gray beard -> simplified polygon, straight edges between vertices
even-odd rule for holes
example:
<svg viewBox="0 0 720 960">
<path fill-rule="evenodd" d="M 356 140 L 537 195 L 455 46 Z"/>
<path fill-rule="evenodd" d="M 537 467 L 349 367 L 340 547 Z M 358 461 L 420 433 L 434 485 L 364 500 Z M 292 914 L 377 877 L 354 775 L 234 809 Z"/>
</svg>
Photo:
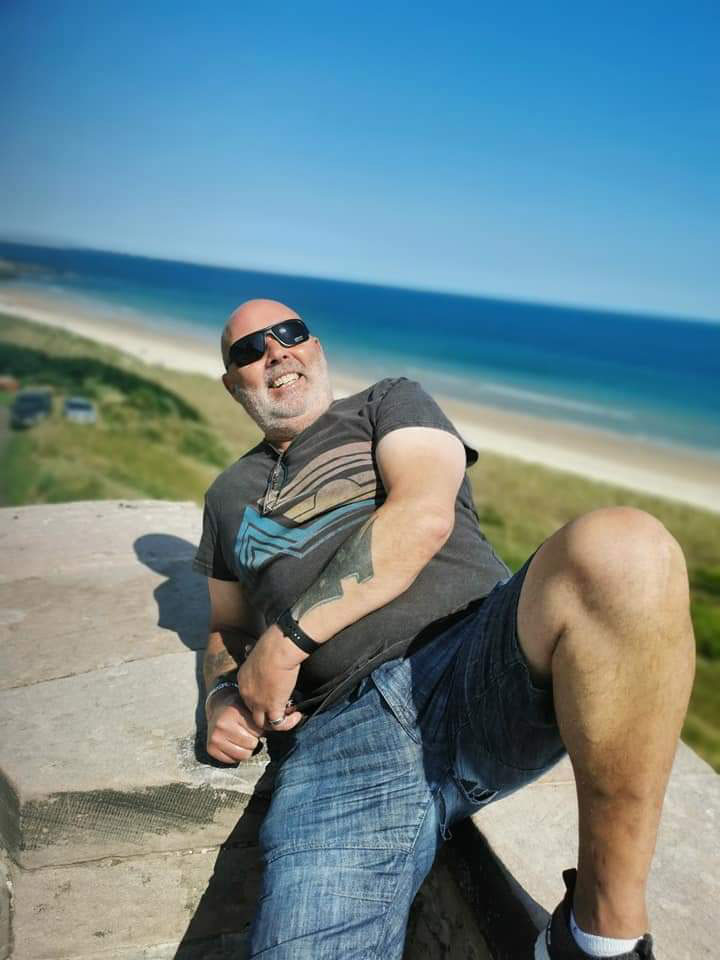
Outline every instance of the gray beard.
<svg viewBox="0 0 720 960">
<path fill-rule="evenodd" d="M 311 372 L 313 385 L 303 398 L 273 399 L 265 393 L 236 386 L 233 392 L 246 411 L 265 435 L 284 434 L 289 428 L 291 433 L 300 432 L 304 429 L 326 410 L 332 401 L 332 391 L 324 357 Z M 292 429 L 289 421 L 302 418 L 297 430 Z"/>
</svg>

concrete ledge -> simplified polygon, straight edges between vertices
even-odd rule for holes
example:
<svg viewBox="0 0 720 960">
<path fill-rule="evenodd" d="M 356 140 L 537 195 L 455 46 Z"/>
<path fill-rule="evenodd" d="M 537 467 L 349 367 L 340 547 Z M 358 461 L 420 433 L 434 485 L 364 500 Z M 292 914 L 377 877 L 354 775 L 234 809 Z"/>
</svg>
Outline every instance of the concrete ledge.
<svg viewBox="0 0 720 960">
<path fill-rule="evenodd" d="M 154 854 L 126 859 L 111 859 L 32 870 L 13 870 L 15 904 L 13 922 L 15 934 L 13 958 L 27 960 L 99 955 L 115 957 L 120 949 L 171 942 L 177 952 L 178 942 L 193 926 L 189 939 L 203 944 L 224 934 L 240 933 L 248 926 L 257 896 L 260 874 L 256 848 L 241 847 L 225 850 L 220 857 L 217 849 L 187 850 L 165 855 Z"/>
<path fill-rule="evenodd" d="M 2 729 L 8 729 L 2 752 L 0 791 L 10 820 L 3 827 L 5 847 L 20 866 L 29 868 L 154 851 L 166 851 L 222 844 L 241 816 L 248 837 L 254 837 L 271 785 L 265 772 L 266 754 L 236 768 L 214 768 L 198 763 L 195 754 L 194 710 L 197 699 L 195 654 L 180 652 L 5 691 L 2 695 Z"/>
<path fill-rule="evenodd" d="M 200 512 L 193 504 L 141 502 L 79 503 L 0 510 L 0 636 L 0 689 L 69 676 L 186 649 L 201 650 L 207 641 L 207 589 L 204 580 L 189 569 L 200 529 Z"/>
<path fill-rule="evenodd" d="M 272 767 L 264 753 L 235 769 L 207 765 L 196 742 L 196 724 L 202 716 L 199 681 L 207 618 L 206 585 L 189 567 L 201 526 L 201 513 L 193 504 L 96 502 L 0 510 L 0 838 L 0 960 L 152 960 L 241 957 L 257 894 L 260 875 L 256 837 L 272 786 Z M 530 957 L 534 933 L 561 896 L 561 871 L 575 860 L 575 805 L 572 772 L 565 762 L 536 784 L 458 826 L 415 900 L 408 928 L 406 960 L 460 957 L 475 960 Z M 718 827 L 720 816 L 720 778 L 684 746 L 675 761 L 651 884 L 652 916 L 660 960 L 713 957 L 720 941 Z"/>
</svg>

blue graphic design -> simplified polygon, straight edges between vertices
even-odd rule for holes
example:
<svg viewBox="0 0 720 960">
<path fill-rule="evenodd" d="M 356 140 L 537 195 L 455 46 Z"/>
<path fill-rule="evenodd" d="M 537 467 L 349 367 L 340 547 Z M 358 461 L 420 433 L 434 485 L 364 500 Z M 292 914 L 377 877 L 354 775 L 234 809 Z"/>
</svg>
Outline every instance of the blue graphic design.
<svg viewBox="0 0 720 960">
<path fill-rule="evenodd" d="M 235 557 L 239 574 L 249 581 L 262 566 L 279 554 L 300 558 L 332 536 L 357 522 L 356 514 L 362 511 L 369 512 L 375 509 L 375 499 L 365 499 L 337 507 L 310 523 L 291 528 L 284 526 L 268 516 L 263 516 L 250 506 L 245 508 L 235 543 Z"/>
</svg>

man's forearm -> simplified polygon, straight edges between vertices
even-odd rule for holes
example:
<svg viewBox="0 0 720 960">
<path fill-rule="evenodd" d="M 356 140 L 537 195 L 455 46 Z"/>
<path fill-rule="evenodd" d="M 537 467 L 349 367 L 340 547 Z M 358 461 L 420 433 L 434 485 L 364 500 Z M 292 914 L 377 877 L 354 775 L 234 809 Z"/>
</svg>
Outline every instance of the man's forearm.
<svg viewBox="0 0 720 960">
<path fill-rule="evenodd" d="M 238 664 L 234 657 L 230 654 L 224 644 L 220 633 L 210 633 L 203 661 L 203 674 L 206 692 L 210 691 L 219 677 L 233 670 L 238 670 Z"/>
<path fill-rule="evenodd" d="M 256 641 L 256 637 L 238 628 L 223 628 L 209 634 L 208 642 L 205 652 L 203 663 L 203 674 L 206 692 L 209 692 L 220 677 L 231 672 L 236 672 L 247 654 L 249 648 Z"/>
<path fill-rule="evenodd" d="M 390 602 L 406 590 L 447 539 L 452 529 L 454 518 L 434 509 L 432 505 L 388 500 L 337 551 L 318 578 L 292 606 L 293 616 L 313 639 L 321 644 L 352 623 Z"/>
</svg>

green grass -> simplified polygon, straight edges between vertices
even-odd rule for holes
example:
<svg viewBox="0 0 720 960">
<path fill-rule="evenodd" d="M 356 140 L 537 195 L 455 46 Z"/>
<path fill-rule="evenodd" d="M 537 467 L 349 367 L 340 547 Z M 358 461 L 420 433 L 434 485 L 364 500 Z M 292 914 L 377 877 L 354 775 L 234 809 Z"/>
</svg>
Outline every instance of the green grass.
<svg viewBox="0 0 720 960">
<path fill-rule="evenodd" d="M 258 436 L 255 427 L 248 424 L 228 397 L 223 417 L 217 418 L 216 402 L 206 401 L 209 394 L 207 378 L 184 376 L 147 366 L 119 352 L 60 331 L 0 316 L 0 373 L 12 373 L 24 387 L 42 385 L 53 388 L 53 416 L 30 430 L 10 432 L 3 450 L 2 500 L 11 505 L 91 499 L 157 498 L 200 501 L 212 479 Z M 80 393 L 95 400 L 99 419 L 95 426 L 70 423 L 61 416 L 64 397 Z"/>
<path fill-rule="evenodd" d="M 0 316 L 0 373 L 13 373 L 24 385 L 48 384 L 56 391 L 53 418 L 29 431 L 11 433 L 3 452 L 3 493 L 6 504 L 145 497 L 201 502 L 204 491 L 218 472 L 259 439 L 258 431 L 219 385 L 213 387 L 206 377 L 177 373 L 146 365 L 119 352 L 60 331 Z M 484 453 L 470 474 L 482 531 L 508 565 L 515 571 L 544 539 L 573 518 L 601 506 L 624 504 L 644 509 L 660 519 L 683 547 L 690 574 L 692 615 L 698 650 L 697 676 L 682 737 L 720 772 L 720 515 L 498 456 Z M 68 423 L 60 415 L 62 397 L 76 392 L 94 397 L 100 415 L 96 428 Z"/>
<path fill-rule="evenodd" d="M 720 772 L 720 660 L 711 661 L 699 657 L 689 710 L 683 729 L 683 739 L 718 772 Z"/>
<path fill-rule="evenodd" d="M 720 773 L 720 516 L 706 511 L 595 482 L 534 465 L 525 464 L 495 455 L 483 454 L 470 474 L 475 500 L 483 531 L 498 553 L 513 570 L 518 569 L 536 547 L 562 525 L 585 512 L 604 506 L 624 504 L 644 509 L 660 519 L 682 546 L 688 566 L 691 591 L 691 610 L 698 654 L 696 678 L 682 737 Z"/>
</svg>

